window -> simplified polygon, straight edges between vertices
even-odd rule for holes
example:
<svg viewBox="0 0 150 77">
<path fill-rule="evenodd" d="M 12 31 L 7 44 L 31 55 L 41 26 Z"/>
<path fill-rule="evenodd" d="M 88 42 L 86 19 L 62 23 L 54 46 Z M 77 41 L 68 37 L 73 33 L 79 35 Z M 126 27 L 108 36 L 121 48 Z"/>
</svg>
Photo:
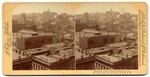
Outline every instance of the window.
<svg viewBox="0 0 150 77">
<path fill-rule="evenodd" d="M 40 70 L 40 66 L 38 66 L 38 70 Z"/>
<path fill-rule="evenodd" d="M 88 43 L 90 45 L 94 42 L 91 40 L 89 40 Z"/>
<path fill-rule="evenodd" d="M 15 46 L 14 43 L 15 42 L 12 42 L 13 46 Z"/>
<path fill-rule="evenodd" d="M 31 45 L 31 41 L 26 41 L 26 45 L 29 46 Z"/>
<path fill-rule="evenodd" d="M 41 42 L 42 45 L 44 43 L 44 39 L 42 39 Z"/>
<path fill-rule="evenodd" d="M 15 46 L 17 46 L 16 42 L 14 42 Z"/>
<path fill-rule="evenodd" d="M 114 38 L 111 38 L 111 42 L 114 42 L 115 41 Z"/>
<path fill-rule="evenodd" d="M 50 44 L 52 42 L 52 38 L 49 38 L 48 41 Z"/>
<path fill-rule="evenodd" d="M 106 37 L 104 40 L 104 44 L 106 44 L 108 41 Z"/>
<path fill-rule="evenodd" d="M 16 42 L 12 42 L 13 46 L 16 46 Z"/>
<path fill-rule="evenodd" d="M 95 47 L 94 46 L 94 40 L 89 40 L 88 42 L 89 48 Z"/>
</svg>

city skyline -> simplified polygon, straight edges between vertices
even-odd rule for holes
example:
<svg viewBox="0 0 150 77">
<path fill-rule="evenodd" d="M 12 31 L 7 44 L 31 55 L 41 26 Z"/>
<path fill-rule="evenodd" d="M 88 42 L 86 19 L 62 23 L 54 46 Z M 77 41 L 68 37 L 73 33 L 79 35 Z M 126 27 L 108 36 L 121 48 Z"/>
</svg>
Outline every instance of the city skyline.
<svg viewBox="0 0 150 77">
<path fill-rule="evenodd" d="M 78 3 L 74 4 L 70 3 L 71 4 L 67 3 L 69 4 L 65 3 L 62 4 L 58 3 L 32 3 L 34 4 L 30 3 L 25 3 L 21 5 L 18 5 L 13 11 L 13 15 L 15 15 L 23 13 L 42 13 L 42 12 L 47 10 L 48 8 L 50 12 L 57 12 L 58 14 L 62 13 L 73 14 L 71 15 L 76 14 L 81 14 L 86 12 L 91 13 L 96 13 L 98 12 L 103 13 L 111 9 L 114 11 L 122 13 L 125 13 L 138 14 L 138 12 L 134 7 L 134 6 L 124 3 L 122 3 L 119 5 L 116 3 L 103 3 L 100 5 L 97 4 L 99 3 L 94 3 L 89 5 L 89 3 Z M 96 4 L 98 5 L 95 5 Z M 91 8 L 93 9 L 90 9 Z"/>
<path fill-rule="evenodd" d="M 102 12 L 103 13 L 111 9 L 116 12 L 118 12 L 123 13 L 128 12 L 132 14 L 138 14 L 138 11 L 133 7 L 135 6 L 124 3 L 119 3 L 121 4 L 115 3 L 100 3 L 102 4 L 96 3 L 92 3 L 94 4 L 88 3 L 85 3 L 81 4 L 81 6 L 79 6 L 76 12 L 76 14 L 79 14 L 87 12 L 91 13 Z"/>
<path fill-rule="evenodd" d="M 50 11 L 50 12 L 65 13 L 69 14 L 73 14 L 73 11 L 70 10 L 72 9 L 68 7 L 69 5 L 65 3 L 61 4 L 63 3 L 23 3 L 25 4 L 18 5 L 13 11 L 13 15 L 15 15 L 23 13 L 42 13 L 42 12 L 47 10 L 48 8 Z"/>
</svg>

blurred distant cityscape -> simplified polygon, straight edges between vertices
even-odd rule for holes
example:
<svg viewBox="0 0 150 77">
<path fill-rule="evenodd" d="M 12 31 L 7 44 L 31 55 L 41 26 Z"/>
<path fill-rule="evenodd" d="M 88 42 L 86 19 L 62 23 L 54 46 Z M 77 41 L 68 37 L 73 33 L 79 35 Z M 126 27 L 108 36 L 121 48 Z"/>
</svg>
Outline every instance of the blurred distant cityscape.
<svg viewBox="0 0 150 77">
<path fill-rule="evenodd" d="M 24 13 L 16 15 L 13 15 L 12 19 L 13 21 L 12 20 L 13 24 L 13 32 L 17 32 L 22 29 L 31 29 L 38 32 L 46 32 L 61 33 L 69 33 L 67 32 L 73 33 L 74 31 L 74 15 L 70 15 L 66 13 L 61 13 L 59 14 L 55 12 L 50 12 L 49 9 L 45 11 L 42 12 L 44 13 Z"/>
</svg>

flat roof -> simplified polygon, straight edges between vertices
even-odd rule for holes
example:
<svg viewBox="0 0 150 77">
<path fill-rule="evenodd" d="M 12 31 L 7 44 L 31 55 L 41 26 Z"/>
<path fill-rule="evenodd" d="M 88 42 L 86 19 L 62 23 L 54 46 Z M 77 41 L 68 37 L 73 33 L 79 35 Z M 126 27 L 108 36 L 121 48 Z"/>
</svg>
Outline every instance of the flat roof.
<svg viewBox="0 0 150 77">
<path fill-rule="evenodd" d="M 46 51 L 48 51 L 48 49 L 40 47 L 39 48 L 35 48 L 26 50 L 20 51 L 22 52 L 26 52 L 31 54 L 38 53 Z"/>
<path fill-rule="evenodd" d="M 103 52 L 111 50 L 110 48 L 106 47 L 96 47 L 98 48 L 93 48 L 84 50 L 82 51 L 89 52 L 90 52 L 94 54 L 97 53 Z"/>
<path fill-rule="evenodd" d="M 79 33 L 81 34 L 80 37 L 94 37 L 107 35 L 115 35 L 120 33 L 110 32 L 99 32 L 101 31 L 97 32 L 93 33 L 95 32 L 82 33 L 84 32 Z M 101 33 L 97 35 L 97 34 L 94 33 Z"/>
<path fill-rule="evenodd" d="M 133 58 L 131 57 L 138 55 L 137 51 L 134 49 L 127 49 L 129 50 L 124 49 L 123 51 L 122 49 L 122 54 L 116 54 L 118 53 L 110 55 L 106 54 L 95 55 L 105 61 L 111 62 L 114 63 L 122 60 L 123 59 Z"/>
<path fill-rule="evenodd" d="M 136 37 L 127 37 L 127 39 L 131 39 L 136 40 Z"/>
<path fill-rule="evenodd" d="M 53 63 L 59 61 L 59 59 L 63 58 L 57 55 L 45 56 L 47 55 L 36 55 L 38 56 L 34 56 L 39 59 L 41 59 L 39 60 L 45 62 L 49 63 Z"/>
<path fill-rule="evenodd" d="M 124 49 L 123 51 L 122 49 L 122 53 L 125 55 L 128 55 L 128 58 L 132 57 L 136 55 L 138 55 L 138 50 L 134 49 Z"/>
<path fill-rule="evenodd" d="M 58 43 L 57 43 L 45 45 L 45 46 L 50 48 L 51 47 L 62 47 L 66 44 L 62 42 Z"/>
<path fill-rule="evenodd" d="M 27 34 L 38 34 L 38 32 L 28 29 L 23 29 L 19 31 L 18 32 L 18 33 Z"/>
<path fill-rule="evenodd" d="M 111 62 L 115 63 L 113 62 L 117 62 L 121 60 L 120 58 L 114 56 L 110 56 L 107 54 L 103 54 L 99 55 L 96 55 L 99 57 L 103 59 L 103 60 L 107 60 L 107 61 Z"/>
<path fill-rule="evenodd" d="M 51 36 L 56 35 L 54 33 L 50 33 L 38 32 L 30 30 L 25 30 L 27 29 L 23 30 L 25 29 L 18 31 L 20 32 L 14 33 L 12 34 L 16 37 L 22 38 L 21 37 L 25 38 L 32 37 L 46 36 Z"/>
<path fill-rule="evenodd" d="M 118 43 L 108 44 L 108 46 L 113 47 L 117 47 L 126 46 L 127 44 L 127 42 L 120 42 Z"/>
<path fill-rule="evenodd" d="M 97 29 L 92 29 L 86 28 L 82 30 L 82 32 L 93 33 L 100 33 L 102 32 L 95 30 Z"/>
<path fill-rule="evenodd" d="M 75 59 L 79 59 L 83 57 L 80 56 L 86 57 L 90 57 L 89 56 L 77 51 L 75 53 Z"/>
<path fill-rule="evenodd" d="M 24 56 L 13 51 L 13 55 L 11 56 L 13 56 L 13 60 L 15 60 L 19 59 L 19 55 L 21 60 L 21 58 L 26 58 L 26 56 Z"/>
<path fill-rule="evenodd" d="M 65 56 L 67 57 L 65 58 L 72 56 L 71 53 L 73 52 L 73 48 L 72 50 L 70 46 L 63 46 L 66 44 L 62 43 L 55 43 L 57 44 L 52 44 L 46 45 L 42 47 L 30 49 L 21 51 L 22 52 L 26 52 L 28 54 L 34 54 L 44 52 L 46 52 L 50 50 L 52 52 L 54 52 L 58 50 L 60 54 L 60 56 L 66 55 Z"/>
</svg>

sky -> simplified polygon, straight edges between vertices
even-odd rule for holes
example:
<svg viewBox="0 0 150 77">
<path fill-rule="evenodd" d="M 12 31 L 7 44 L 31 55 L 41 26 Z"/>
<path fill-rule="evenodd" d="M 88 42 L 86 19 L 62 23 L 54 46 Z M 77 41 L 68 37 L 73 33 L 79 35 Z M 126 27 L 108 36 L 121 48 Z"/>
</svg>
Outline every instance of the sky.
<svg viewBox="0 0 150 77">
<path fill-rule="evenodd" d="M 25 4 L 18 5 L 13 11 L 13 15 L 19 14 L 22 13 L 42 13 L 43 11 L 47 11 L 49 8 L 49 11 L 54 12 L 61 13 L 65 13 L 72 14 L 73 12 L 70 7 L 67 7 L 69 6 L 65 3 L 23 3 Z"/>
<path fill-rule="evenodd" d="M 76 14 L 80 14 L 86 12 L 92 13 L 93 12 L 103 12 L 107 11 L 111 9 L 114 11 L 121 12 L 121 13 L 126 12 L 128 12 L 132 14 L 136 14 L 138 13 L 136 9 L 130 4 L 124 3 L 72 3 L 72 4 L 70 3 L 66 4 L 68 3 L 26 3 L 19 5 L 14 9 L 13 14 L 14 15 L 22 13 L 42 13 L 42 12 L 47 10 L 48 8 L 51 12 L 64 13 L 73 14 L 75 12 Z M 71 6 L 69 5 L 71 4 Z"/>
<path fill-rule="evenodd" d="M 79 14 L 86 12 L 91 12 L 89 13 L 96 12 L 105 12 L 111 9 L 114 11 L 121 12 L 119 13 L 128 12 L 132 14 L 138 14 L 138 12 L 133 6 L 133 5 L 125 3 L 83 3 L 82 6 L 79 6 L 81 7 L 77 9 L 76 13 Z"/>
</svg>

